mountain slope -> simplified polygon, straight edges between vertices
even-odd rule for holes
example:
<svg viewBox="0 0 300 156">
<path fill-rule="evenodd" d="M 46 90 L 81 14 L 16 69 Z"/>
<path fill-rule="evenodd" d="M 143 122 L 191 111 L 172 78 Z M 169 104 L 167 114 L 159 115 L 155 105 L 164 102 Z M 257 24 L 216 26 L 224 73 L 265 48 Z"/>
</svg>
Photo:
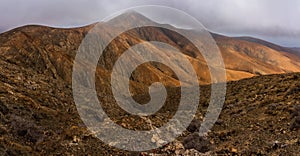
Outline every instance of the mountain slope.
<svg viewBox="0 0 300 156">
<path fill-rule="evenodd" d="M 25 67 L 34 69 L 39 72 L 44 72 L 71 82 L 72 64 L 77 50 L 83 38 L 94 25 L 90 25 L 82 28 L 62 29 L 52 28 L 41 26 L 26 26 L 15 29 L 0 35 L 0 53 L 3 60 Z M 215 34 L 212 35 L 220 49 L 224 60 L 227 74 L 227 81 L 236 80 L 259 75 L 274 74 L 300 71 L 300 57 L 290 52 L 288 48 L 283 48 L 274 44 L 266 45 L 265 42 L 249 41 L 251 39 L 239 38 L 232 38 Z M 101 82 L 108 82 L 107 76 L 101 76 L 102 74 L 109 75 L 115 62 L 122 53 L 133 45 L 146 41 L 155 40 L 161 41 L 171 45 L 182 51 L 191 62 L 197 73 L 200 84 L 207 84 L 212 83 L 206 62 L 203 57 L 195 52 L 196 50 L 194 46 L 187 42 L 175 33 L 168 30 L 156 27 L 146 27 L 131 30 L 122 34 L 109 44 L 99 61 L 98 70 L 99 74 L 96 74 Z M 139 83 L 149 84 L 158 80 L 164 80 L 164 83 L 174 87 L 179 85 L 178 79 L 170 69 L 164 67 L 160 64 L 151 63 L 143 65 L 146 70 L 136 71 L 131 81 L 137 90 L 145 87 Z M 119 18 L 123 19 L 143 21 L 150 21 L 146 17 L 133 13 L 129 13 L 116 18 L 114 22 L 123 22 Z M 102 27 L 109 31 L 113 31 L 118 28 L 106 27 L 104 22 Z M 148 75 L 153 75 L 145 80 L 142 75 Z M 149 44 L 148 49 L 155 48 L 154 45 Z"/>
<path fill-rule="evenodd" d="M 91 134 L 81 120 L 75 106 L 71 87 L 73 62 L 78 48 L 82 40 L 94 25 L 70 29 L 51 28 L 43 26 L 25 26 L 0 34 L 0 155 L 70 155 L 79 153 L 83 155 L 124 155 L 158 153 L 168 154 L 177 152 L 188 155 L 198 151 L 189 150 L 187 145 L 183 145 L 186 136 L 193 132 L 190 129 L 181 136 L 174 142 L 160 149 L 143 153 L 133 153 L 117 149 L 105 144 Z M 300 124 L 298 108 L 299 100 L 299 73 L 263 76 L 240 80 L 241 79 L 258 75 L 286 73 L 299 71 L 299 59 L 296 55 L 259 43 L 212 34 L 222 53 L 226 67 L 228 81 L 235 80 L 239 81 L 228 83 L 225 106 L 219 120 L 212 130 L 203 146 L 209 149 L 208 154 L 265 154 L 270 153 L 276 155 L 282 153 L 289 155 L 299 152 L 299 132 Z M 104 110 L 114 122 L 128 129 L 149 130 L 154 126 L 158 127 L 165 123 L 173 116 L 180 97 L 179 81 L 171 69 L 161 64 L 153 63 L 148 63 L 141 66 L 132 74 L 130 83 L 133 94 L 135 100 L 142 103 L 149 102 L 148 87 L 152 82 L 160 81 L 165 84 L 169 93 L 164 107 L 154 115 L 149 117 L 153 123 L 149 124 L 145 119 L 128 114 L 117 105 L 110 89 L 110 78 L 111 70 L 115 62 L 124 51 L 135 44 L 150 40 L 160 40 L 180 49 L 189 60 L 196 70 L 200 84 L 207 84 L 211 82 L 208 69 L 203 57 L 197 54 L 193 46 L 174 32 L 156 27 L 147 27 L 132 30 L 122 34 L 107 47 L 99 61 L 96 73 L 96 83 L 98 96 Z M 200 86 L 201 92 L 199 107 L 195 119 L 201 122 L 209 101 L 210 91 L 209 86 Z M 118 22 L 123 22 L 123 18 L 128 18 L 134 20 L 147 20 L 142 16 L 134 14 L 125 14 Z M 97 114 L 97 110 L 90 109 L 88 113 L 92 115 Z M 107 30 L 114 31 L 114 27 L 105 27 L 105 23 L 102 23 Z M 148 44 L 147 48 L 156 49 L 155 45 Z M 188 77 L 188 73 L 182 72 L 186 77 Z M 101 121 L 102 117 L 96 116 Z"/>
<path fill-rule="evenodd" d="M 72 95 L 71 85 L 62 79 L 56 79 L 51 76 L 40 73 L 32 69 L 27 69 L 14 64 L 0 60 L 0 132 L 1 136 L 0 141 L 0 155 L 24 155 L 28 154 L 32 155 L 77 154 L 75 153 L 98 155 L 126 155 L 139 154 L 120 150 L 114 148 L 106 145 L 91 134 L 86 128 L 82 122 L 76 110 Z M 264 154 L 271 153 L 276 155 L 282 153 L 288 155 L 292 155 L 299 152 L 299 133 L 300 123 L 294 114 L 299 114 L 295 108 L 299 103 L 299 73 L 294 74 L 262 76 L 228 83 L 227 90 L 226 101 L 220 119 L 214 127 L 209 135 L 210 143 L 205 145 L 210 148 L 210 154 L 243 154 L 247 155 L 254 154 Z M 135 117 L 123 112 L 113 104 L 113 96 L 110 94 L 106 94 L 104 99 L 107 104 L 103 106 L 113 120 L 123 126 L 130 129 L 149 129 L 150 126 L 144 119 Z M 155 116 L 151 118 L 153 126 L 159 126 L 171 117 L 176 109 L 173 105 L 178 102 L 180 95 L 178 88 L 169 88 L 169 97 L 166 103 L 166 107 Z M 159 150 L 143 153 L 173 153 L 177 152 L 186 153 L 196 152 L 181 148 L 181 143 L 189 132 L 186 132 L 176 141 Z M 201 99 L 198 111 L 195 118 L 202 119 L 209 100 L 209 86 L 201 86 Z M 136 97 L 137 101 L 144 101 L 148 95 L 142 95 Z M 94 109 L 89 113 L 96 113 Z"/>
</svg>

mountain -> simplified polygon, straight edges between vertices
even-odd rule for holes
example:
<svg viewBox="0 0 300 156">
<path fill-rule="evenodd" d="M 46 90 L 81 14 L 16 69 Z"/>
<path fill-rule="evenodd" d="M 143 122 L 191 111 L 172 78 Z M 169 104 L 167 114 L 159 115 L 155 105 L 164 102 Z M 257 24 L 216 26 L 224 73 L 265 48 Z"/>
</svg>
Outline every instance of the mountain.
<svg viewBox="0 0 300 156">
<path fill-rule="evenodd" d="M 237 39 L 243 40 L 255 43 L 261 44 L 266 46 L 272 49 L 274 49 L 278 51 L 293 52 L 295 52 L 295 49 L 286 47 L 284 47 L 274 44 L 270 42 L 255 38 L 251 37 L 234 37 Z"/>
<path fill-rule="evenodd" d="M 71 82 L 72 64 L 77 50 L 83 38 L 94 25 L 90 25 L 85 27 L 68 29 L 61 29 L 42 26 L 24 26 L 4 33 L 0 35 L 0 53 L 3 60 L 26 68 L 30 68 L 40 72 L 49 74 L 57 78 L 61 78 L 70 83 Z M 290 52 L 290 49 L 281 47 L 258 39 L 240 38 L 234 38 L 213 34 L 212 35 L 220 49 L 223 57 L 226 69 L 228 81 L 241 79 L 259 75 L 276 74 L 300 71 L 300 57 Z M 198 53 L 194 46 L 187 42 L 180 36 L 172 31 L 157 27 L 147 27 L 134 29 L 122 34 L 110 43 L 110 45 L 103 54 L 99 61 L 98 69 L 97 69 L 99 81 L 104 82 L 111 81 L 101 74 L 110 74 L 114 63 L 123 52 L 131 46 L 144 41 L 157 40 L 171 45 L 182 51 L 192 64 L 196 71 L 200 84 L 207 84 L 211 83 L 211 79 L 205 59 Z M 136 91 L 146 87 L 142 84 L 149 84 L 160 79 L 170 86 L 179 86 L 179 81 L 172 71 L 161 64 L 149 63 L 144 65 L 143 69 L 134 71 L 131 81 Z M 121 23 L 112 28 L 110 23 L 107 27 L 104 22 L 102 28 L 108 31 L 114 31 L 128 22 L 153 22 L 138 13 L 126 13 L 115 18 L 108 22 Z M 148 44 L 146 48 L 155 50 L 156 46 L 152 44 Z M 189 73 L 181 73 L 188 78 Z M 180 59 L 176 61 L 182 62 Z M 147 79 L 142 78 L 147 76 Z"/>
<path fill-rule="evenodd" d="M 294 48 L 290 48 L 294 51 L 294 54 L 300 55 L 300 48 L 296 47 L 292 47 Z"/>
<path fill-rule="evenodd" d="M 0 34 L 0 155 L 53 155 L 66 154 L 119 155 L 142 154 L 123 151 L 104 144 L 89 132 L 81 120 L 75 106 L 72 94 L 72 69 L 77 50 L 83 39 L 96 24 L 83 27 L 68 29 L 64 29 L 33 25 L 20 27 L 4 33 Z M 225 64 L 227 75 L 227 81 L 240 80 L 235 82 L 228 82 L 227 92 L 225 105 L 219 121 L 208 137 L 209 141 L 203 139 L 199 147 L 191 147 L 203 152 L 208 150 L 214 154 L 235 153 L 248 155 L 253 154 L 263 154 L 270 152 L 276 155 L 283 152 L 288 155 L 299 152 L 298 118 L 299 72 L 300 68 L 299 57 L 286 48 L 261 42 L 240 38 L 228 37 L 211 33 L 221 51 Z M 211 79 L 205 59 L 197 51 L 193 45 L 173 31 L 156 27 L 144 27 L 130 30 L 120 35 L 110 43 L 99 60 L 96 72 L 96 87 L 99 100 L 103 102 L 102 107 L 113 121 L 128 129 L 150 130 L 152 125 L 158 127 L 169 120 L 177 109 L 176 105 L 180 99 L 180 85 L 188 85 L 188 82 L 180 83 L 176 74 L 167 66 L 153 62 L 143 64 L 134 71 L 130 78 L 130 90 L 135 100 L 141 103 L 149 101 L 148 86 L 154 82 L 160 81 L 165 85 L 169 94 L 164 107 L 157 113 L 150 117 L 154 124 L 148 125 L 143 118 L 131 115 L 120 108 L 116 103 L 110 87 L 110 76 L 115 63 L 124 51 L 137 44 L 145 41 L 154 40 L 162 41 L 180 50 L 188 59 L 196 70 L 201 90 L 200 104 L 195 119 L 201 120 L 208 104 Z M 118 23 L 114 27 L 105 22 L 101 23 L 103 29 L 98 31 L 111 32 L 119 29 L 130 22 L 153 22 L 142 15 L 135 13 L 128 13 L 117 17 L 108 22 Z M 193 155 L 185 152 L 198 152 L 189 149 L 190 145 L 185 144 L 185 134 L 176 141 L 157 151 L 149 151 L 145 153 L 174 153 L 178 150 L 186 154 Z M 155 45 L 148 43 L 144 47 L 158 53 L 157 58 L 165 55 Z M 176 67 L 182 72 L 182 76 L 188 80 L 190 76 L 189 72 L 185 71 L 180 67 Z M 89 115 L 97 114 L 97 110 L 89 110 Z M 133 57 L 132 61 L 140 61 L 138 57 Z M 85 64 L 88 71 L 89 62 L 80 62 Z M 190 30 L 186 30 L 195 35 L 199 34 Z M 193 132 L 190 129 L 187 135 Z M 178 59 L 179 64 L 183 61 Z M 244 146 L 234 146 L 240 144 Z"/>
<path fill-rule="evenodd" d="M 235 38 L 251 42 L 261 44 L 266 46 L 272 49 L 274 49 L 278 51 L 286 52 L 294 54 L 299 55 L 300 49 L 300 48 L 294 47 L 283 47 L 269 42 L 259 39 L 251 37 L 235 37 Z"/>
<path fill-rule="evenodd" d="M 259 39 L 249 38 L 242 38 L 240 37 L 236 38 L 232 38 L 218 35 L 214 35 L 217 42 L 223 54 L 223 57 L 225 62 L 226 68 L 236 70 L 247 71 L 245 72 L 250 73 L 256 75 L 265 75 L 269 73 L 297 72 L 299 69 L 299 56 L 292 54 L 290 49 L 279 46 Z M 237 65 L 229 62 L 233 60 L 238 61 Z"/>
</svg>

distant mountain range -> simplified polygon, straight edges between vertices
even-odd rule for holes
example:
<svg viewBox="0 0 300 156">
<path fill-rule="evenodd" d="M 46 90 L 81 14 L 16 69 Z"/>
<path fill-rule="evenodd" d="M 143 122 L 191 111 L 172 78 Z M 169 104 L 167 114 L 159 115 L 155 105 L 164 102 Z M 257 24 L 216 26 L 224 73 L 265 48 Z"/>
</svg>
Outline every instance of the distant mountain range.
<svg viewBox="0 0 300 156">
<path fill-rule="evenodd" d="M 288 52 L 293 53 L 299 55 L 300 49 L 300 48 L 296 47 L 284 47 L 274 44 L 270 42 L 255 38 L 251 37 L 236 37 L 234 38 L 241 39 L 247 41 L 261 44 L 273 49 L 277 50 L 278 51 Z"/>
</svg>

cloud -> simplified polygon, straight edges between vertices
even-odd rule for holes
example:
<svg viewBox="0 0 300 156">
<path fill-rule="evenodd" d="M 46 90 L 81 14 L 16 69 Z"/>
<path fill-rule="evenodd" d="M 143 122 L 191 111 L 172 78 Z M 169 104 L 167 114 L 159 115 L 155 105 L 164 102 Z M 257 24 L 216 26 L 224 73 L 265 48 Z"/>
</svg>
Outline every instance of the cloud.
<svg viewBox="0 0 300 156">
<path fill-rule="evenodd" d="M 296 46 L 298 40 L 300 45 L 300 22 L 299 18 L 300 12 L 300 1 L 296 0 L 253 0 L 249 1 L 233 0 L 184 0 L 186 1 L 178 0 L 113 0 L 115 1 L 107 0 L 41 0 L 1 0 L 0 11 L 0 22 L 1 20 L 0 30 L 7 30 L 21 25 L 32 24 L 41 24 L 62 27 L 71 27 L 84 25 L 95 22 L 117 11 L 130 7 L 149 4 L 170 6 L 184 11 L 195 17 L 205 25 L 209 29 L 213 31 L 229 35 L 246 35 L 257 36 L 271 40 L 273 39 L 278 43 L 290 46 Z"/>
</svg>

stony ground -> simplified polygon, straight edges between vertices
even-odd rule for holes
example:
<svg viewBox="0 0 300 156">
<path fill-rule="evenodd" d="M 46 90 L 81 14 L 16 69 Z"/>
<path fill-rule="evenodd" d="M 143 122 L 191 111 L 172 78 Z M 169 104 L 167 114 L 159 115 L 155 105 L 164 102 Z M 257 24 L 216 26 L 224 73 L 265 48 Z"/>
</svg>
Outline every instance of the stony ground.
<svg viewBox="0 0 300 156">
<path fill-rule="evenodd" d="M 213 128 L 205 138 L 195 135 L 204 115 L 209 99 L 209 86 L 202 86 L 201 99 L 198 112 L 189 128 L 175 141 L 155 150 L 142 152 L 132 152 L 120 150 L 105 144 L 100 140 L 96 138 L 88 131 L 78 115 L 73 99 L 71 85 L 67 82 L 50 74 L 38 72 L 29 68 L 23 68 L 0 58 L 0 155 L 236 155 L 297 155 L 300 151 L 300 93 L 300 73 L 293 74 L 262 76 L 228 83 L 226 99 L 223 110 L 219 119 Z M 145 119 L 130 115 L 118 108 L 109 93 L 99 91 L 99 97 L 106 103 L 102 106 L 115 122 L 128 129 L 139 129 L 148 130 L 152 128 Z M 168 88 L 169 95 L 165 106 L 157 113 L 149 118 L 154 126 L 158 127 L 168 121 L 174 113 L 180 97 L 178 88 Z M 142 102 L 149 100 L 148 94 L 134 97 L 137 101 Z"/>
</svg>

